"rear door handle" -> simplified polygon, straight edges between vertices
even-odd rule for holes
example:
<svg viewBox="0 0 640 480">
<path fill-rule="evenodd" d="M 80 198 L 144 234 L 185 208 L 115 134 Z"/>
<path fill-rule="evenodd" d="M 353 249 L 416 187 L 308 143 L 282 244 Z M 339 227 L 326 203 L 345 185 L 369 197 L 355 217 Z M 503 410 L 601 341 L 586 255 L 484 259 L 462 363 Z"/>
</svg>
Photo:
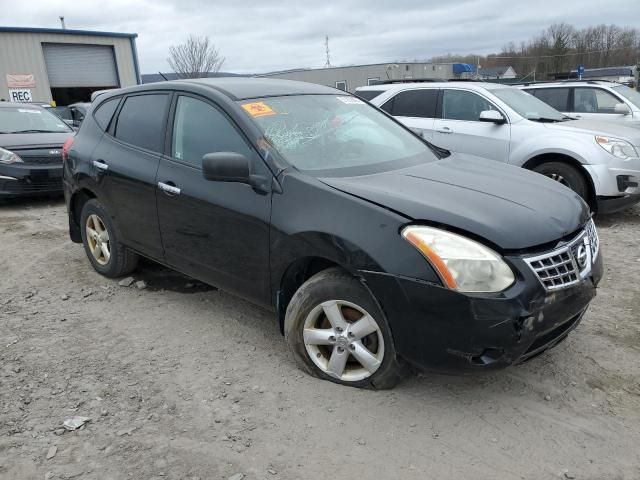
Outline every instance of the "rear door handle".
<svg viewBox="0 0 640 480">
<path fill-rule="evenodd" d="M 158 182 L 158 188 L 164 192 L 169 195 L 180 195 L 181 191 L 182 190 L 174 185 L 168 184 L 169 183 Z"/>
<path fill-rule="evenodd" d="M 97 160 L 93 161 L 94 168 L 95 167 L 100 170 L 106 171 L 109 168 L 107 164 L 102 160 Z"/>
<path fill-rule="evenodd" d="M 445 134 L 449 134 L 453 133 L 453 130 L 451 128 L 447 127 L 441 127 L 443 128 L 438 128 L 437 127 L 436 132 Z"/>
</svg>

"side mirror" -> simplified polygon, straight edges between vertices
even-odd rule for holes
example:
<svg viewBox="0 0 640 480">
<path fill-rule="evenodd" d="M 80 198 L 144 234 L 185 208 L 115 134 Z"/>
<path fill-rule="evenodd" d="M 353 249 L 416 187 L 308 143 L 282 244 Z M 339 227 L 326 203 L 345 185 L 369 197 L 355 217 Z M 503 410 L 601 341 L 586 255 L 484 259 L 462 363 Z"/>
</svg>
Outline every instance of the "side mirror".
<svg viewBox="0 0 640 480">
<path fill-rule="evenodd" d="M 484 122 L 488 122 L 496 124 L 502 124 L 506 123 L 506 119 L 504 117 L 499 111 L 495 110 L 486 110 L 481 112 L 479 117 L 479 121 Z"/>
<path fill-rule="evenodd" d="M 619 103 L 615 105 L 614 110 L 615 114 L 627 115 L 631 112 L 630 111 L 629 107 L 624 103 Z"/>
<path fill-rule="evenodd" d="M 231 152 L 217 152 L 215 153 L 209 153 L 203 156 L 202 169 L 204 178 L 211 181 L 250 183 L 250 167 L 249 160 L 242 154 Z"/>
</svg>

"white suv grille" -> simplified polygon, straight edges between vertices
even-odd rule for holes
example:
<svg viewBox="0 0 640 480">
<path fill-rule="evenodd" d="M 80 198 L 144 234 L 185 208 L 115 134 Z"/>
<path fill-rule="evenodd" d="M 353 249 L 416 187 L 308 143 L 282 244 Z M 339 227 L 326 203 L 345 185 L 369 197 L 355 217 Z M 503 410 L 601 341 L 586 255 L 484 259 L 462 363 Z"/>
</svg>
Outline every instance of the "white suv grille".
<svg viewBox="0 0 640 480">
<path fill-rule="evenodd" d="M 540 255 L 524 258 L 538 277 L 545 289 L 550 291 L 565 288 L 578 283 L 590 273 L 593 263 L 597 257 L 599 250 L 599 241 L 595 225 L 591 219 L 580 234 L 565 245 L 550 252 Z"/>
</svg>

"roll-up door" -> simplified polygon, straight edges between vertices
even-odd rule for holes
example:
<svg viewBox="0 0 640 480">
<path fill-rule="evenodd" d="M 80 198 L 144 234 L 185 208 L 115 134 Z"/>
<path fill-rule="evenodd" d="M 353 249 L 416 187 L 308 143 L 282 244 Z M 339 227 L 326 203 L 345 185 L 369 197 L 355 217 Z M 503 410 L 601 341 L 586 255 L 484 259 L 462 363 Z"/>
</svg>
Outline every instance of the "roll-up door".
<svg viewBox="0 0 640 480">
<path fill-rule="evenodd" d="M 118 87 L 119 83 L 114 55 L 113 47 L 106 45 L 64 44 L 46 44 L 42 44 L 50 85 L 53 88 L 78 87 Z"/>
</svg>

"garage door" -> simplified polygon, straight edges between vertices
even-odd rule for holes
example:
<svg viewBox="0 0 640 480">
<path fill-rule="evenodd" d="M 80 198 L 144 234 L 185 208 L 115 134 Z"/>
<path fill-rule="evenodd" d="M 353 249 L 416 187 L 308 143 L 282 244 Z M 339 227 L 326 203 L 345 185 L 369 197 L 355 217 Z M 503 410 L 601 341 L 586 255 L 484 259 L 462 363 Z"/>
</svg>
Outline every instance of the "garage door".
<svg viewBox="0 0 640 480">
<path fill-rule="evenodd" d="M 68 87 L 115 87 L 119 85 L 113 49 L 111 46 L 97 45 L 55 44 L 43 44 L 43 51 L 51 88 Z"/>
</svg>

